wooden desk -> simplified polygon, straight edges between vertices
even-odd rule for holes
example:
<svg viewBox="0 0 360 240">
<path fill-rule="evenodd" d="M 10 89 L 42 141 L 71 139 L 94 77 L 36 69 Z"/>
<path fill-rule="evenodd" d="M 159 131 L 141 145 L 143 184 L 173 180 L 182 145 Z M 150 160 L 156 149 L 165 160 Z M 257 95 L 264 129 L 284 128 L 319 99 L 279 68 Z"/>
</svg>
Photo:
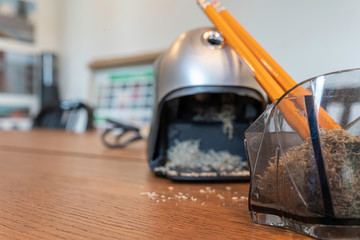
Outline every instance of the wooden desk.
<svg viewBox="0 0 360 240">
<path fill-rule="evenodd" d="M 305 236 L 283 229 L 256 224 L 251 221 L 247 205 L 248 183 L 229 183 L 205 184 L 175 183 L 163 178 L 155 177 L 149 170 L 143 149 L 146 143 L 139 142 L 125 150 L 108 150 L 99 144 L 99 136 L 95 133 L 77 135 L 54 131 L 37 131 L 28 133 L 12 132 L 0 133 L 0 239 L 305 239 Z"/>
<path fill-rule="evenodd" d="M 85 134 L 79 134 L 57 130 L 34 130 L 36 131 L 24 132 L 1 132 L 0 137 L 0 149 L 14 149 L 29 152 L 45 152 L 49 154 L 63 155 L 95 157 L 102 158 L 112 158 L 117 159 L 121 156 L 125 156 L 126 159 L 142 160 L 146 158 L 145 147 L 145 142 L 135 142 L 124 149 L 109 149 L 102 144 L 100 138 L 100 133 L 94 131 L 88 132 Z"/>
</svg>

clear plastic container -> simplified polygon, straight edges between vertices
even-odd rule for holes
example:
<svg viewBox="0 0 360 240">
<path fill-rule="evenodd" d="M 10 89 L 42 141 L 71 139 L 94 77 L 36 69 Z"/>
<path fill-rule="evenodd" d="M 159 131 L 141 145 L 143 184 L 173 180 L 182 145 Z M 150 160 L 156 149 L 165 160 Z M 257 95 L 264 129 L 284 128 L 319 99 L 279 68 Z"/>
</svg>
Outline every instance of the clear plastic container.
<svg viewBox="0 0 360 240">
<path fill-rule="evenodd" d="M 264 113 L 245 131 L 245 142 L 251 173 L 251 183 L 249 197 L 249 209 L 253 221 L 262 224 L 284 227 L 315 237 L 326 239 L 348 239 L 360 238 L 360 108 L 360 69 L 353 69 L 319 76 L 303 82 L 292 89 L 266 109 Z"/>
</svg>

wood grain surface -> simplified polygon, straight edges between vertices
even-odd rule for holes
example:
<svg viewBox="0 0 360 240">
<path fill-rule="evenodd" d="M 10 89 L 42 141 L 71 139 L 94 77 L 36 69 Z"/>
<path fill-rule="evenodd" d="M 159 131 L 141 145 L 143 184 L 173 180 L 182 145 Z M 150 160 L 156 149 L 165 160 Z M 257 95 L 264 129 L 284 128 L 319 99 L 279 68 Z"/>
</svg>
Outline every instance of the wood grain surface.
<svg viewBox="0 0 360 240">
<path fill-rule="evenodd" d="M 95 157 L 104 158 L 104 157 L 117 159 L 118 157 L 123 155 L 127 158 L 136 160 L 143 159 L 146 157 L 145 149 L 146 141 L 137 141 L 130 144 L 125 149 L 109 149 L 102 144 L 100 136 L 100 132 L 95 131 L 90 131 L 83 134 L 78 134 L 70 132 L 66 132 L 61 130 L 42 130 L 38 129 L 28 132 L 12 131 L 6 132 L 8 131 L 1 132 L 0 137 L 0 149 L 10 150 L 13 149 L 22 149 L 22 151 L 34 152 L 46 152 L 50 154 L 73 155 L 71 156 L 77 155 L 89 157 Z"/>
<path fill-rule="evenodd" d="M 146 144 L 140 142 L 137 147 L 107 153 L 98 142 L 98 134 L 70 135 L 54 131 L 25 133 L 17 132 L 0 134 L 0 239 L 304 239 L 308 237 L 285 229 L 260 225 L 252 222 L 248 210 L 247 198 L 249 183 L 177 183 L 164 178 L 155 177 L 149 170 L 143 150 Z M 18 138 L 19 144 L 12 144 Z M 143 155 L 131 155 L 137 152 Z M 89 154 L 83 153 L 88 148 Z"/>
</svg>

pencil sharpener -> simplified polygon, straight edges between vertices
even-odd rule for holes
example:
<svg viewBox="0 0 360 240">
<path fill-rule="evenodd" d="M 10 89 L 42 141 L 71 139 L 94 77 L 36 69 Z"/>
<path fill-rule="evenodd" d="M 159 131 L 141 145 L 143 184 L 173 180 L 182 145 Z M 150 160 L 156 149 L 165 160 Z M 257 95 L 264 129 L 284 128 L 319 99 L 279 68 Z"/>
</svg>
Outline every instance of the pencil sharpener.
<svg viewBox="0 0 360 240">
<path fill-rule="evenodd" d="M 360 69 L 354 69 L 327 74 L 316 77 L 303 82 L 287 92 L 278 100 L 268 107 L 260 117 L 246 130 L 245 135 L 246 148 L 251 172 L 249 199 L 249 209 L 253 221 L 262 224 L 288 228 L 313 237 L 324 239 L 358 239 L 360 235 L 360 110 Z M 296 125 L 295 118 L 303 119 L 302 126 Z M 289 106 L 292 106 L 293 115 L 288 112 Z"/>
<path fill-rule="evenodd" d="M 259 85 L 240 61 L 236 52 L 226 45 L 220 34 L 214 28 L 199 28 L 181 34 L 173 43 L 168 50 L 155 61 L 155 99 L 152 124 L 148 141 L 148 159 L 151 171 L 160 176 L 164 176 L 174 180 L 206 181 L 217 180 L 249 180 L 250 173 L 244 146 L 244 132 L 265 109 L 267 97 Z"/>
</svg>

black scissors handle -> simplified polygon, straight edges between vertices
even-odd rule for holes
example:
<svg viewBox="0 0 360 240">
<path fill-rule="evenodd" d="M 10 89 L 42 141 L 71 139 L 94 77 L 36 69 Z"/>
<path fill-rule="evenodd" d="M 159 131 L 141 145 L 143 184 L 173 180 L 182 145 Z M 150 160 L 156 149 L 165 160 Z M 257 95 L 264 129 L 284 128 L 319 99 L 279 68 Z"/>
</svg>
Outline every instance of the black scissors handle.
<svg viewBox="0 0 360 240">
<path fill-rule="evenodd" d="M 125 124 L 108 119 L 105 120 L 113 125 L 113 127 L 106 129 L 103 133 L 101 137 L 103 144 L 109 148 L 122 148 L 128 145 L 129 143 L 142 139 L 139 128 Z M 116 136 L 116 140 L 115 143 L 109 143 L 106 138 L 108 134 L 114 131 L 119 129 L 123 131 L 122 132 Z M 122 138 L 127 132 L 135 132 L 135 136 L 123 142 L 121 142 Z"/>
<path fill-rule="evenodd" d="M 106 121 L 112 124 L 114 124 L 112 125 L 116 128 L 121 128 L 126 131 L 138 131 L 140 130 L 136 127 L 132 126 L 119 122 L 109 119 L 106 119 Z"/>
</svg>

